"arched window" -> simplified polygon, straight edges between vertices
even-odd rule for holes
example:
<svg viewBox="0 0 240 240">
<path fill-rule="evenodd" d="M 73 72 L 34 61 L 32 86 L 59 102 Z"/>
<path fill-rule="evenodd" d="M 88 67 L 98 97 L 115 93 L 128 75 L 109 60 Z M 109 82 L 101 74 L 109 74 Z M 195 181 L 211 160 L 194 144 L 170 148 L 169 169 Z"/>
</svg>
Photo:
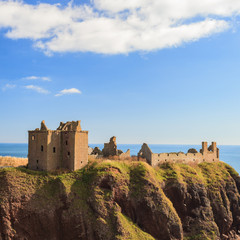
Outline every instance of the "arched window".
<svg viewBox="0 0 240 240">
<path fill-rule="evenodd" d="M 56 151 L 56 148 L 54 146 L 53 148 L 53 153 L 57 152 Z"/>
</svg>

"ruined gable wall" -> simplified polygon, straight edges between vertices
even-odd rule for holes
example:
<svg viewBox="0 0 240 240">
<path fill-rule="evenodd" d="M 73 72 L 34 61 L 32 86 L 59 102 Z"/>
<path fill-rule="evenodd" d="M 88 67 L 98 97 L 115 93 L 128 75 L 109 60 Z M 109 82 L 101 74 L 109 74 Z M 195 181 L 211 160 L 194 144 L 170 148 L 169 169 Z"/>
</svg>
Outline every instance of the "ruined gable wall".
<svg viewBox="0 0 240 240">
<path fill-rule="evenodd" d="M 75 150 L 74 148 L 75 154 L 75 159 L 73 169 L 74 170 L 80 169 L 86 165 L 87 165 L 88 161 L 88 132 L 86 131 L 77 131 L 75 135 Z"/>
<path fill-rule="evenodd" d="M 139 151 L 138 156 L 146 159 L 148 163 L 148 164 L 153 165 L 152 161 L 154 161 L 155 157 L 154 159 L 155 155 L 154 155 L 151 150 L 146 143 L 144 143 L 141 148 L 140 153 Z"/>
<path fill-rule="evenodd" d="M 28 150 L 28 161 L 29 169 L 36 170 L 47 170 L 47 143 L 48 135 L 47 131 L 29 131 Z M 41 151 L 41 146 L 43 146 L 43 151 Z"/>
</svg>

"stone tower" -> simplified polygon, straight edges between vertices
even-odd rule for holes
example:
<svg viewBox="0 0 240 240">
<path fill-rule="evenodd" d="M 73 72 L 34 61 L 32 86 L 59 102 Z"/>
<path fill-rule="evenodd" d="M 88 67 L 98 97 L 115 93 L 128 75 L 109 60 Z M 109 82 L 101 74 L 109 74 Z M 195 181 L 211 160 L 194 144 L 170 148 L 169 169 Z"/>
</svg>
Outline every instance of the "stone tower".
<svg viewBox="0 0 240 240">
<path fill-rule="evenodd" d="M 104 157 L 113 156 L 118 155 L 117 147 L 116 138 L 114 135 L 112 138 L 111 136 L 109 143 L 104 143 L 104 147 L 102 151 Z"/>
<path fill-rule="evenodd" d="M 59 127 L 55 130 L 49 130 L 46 126 L 44 121 L 41 122 L 41 127 L 29 132 L 28 149 L 28 165 L 29 169 L 38 170 L 52 170 L 64 168 L 64 169 L 75 170 L 79 169 L 85 166 L 88 162 L 88 131 L 81 131 L 80 121 L 74 121 L 65 123 L 61 122 Z"/>
</svg>

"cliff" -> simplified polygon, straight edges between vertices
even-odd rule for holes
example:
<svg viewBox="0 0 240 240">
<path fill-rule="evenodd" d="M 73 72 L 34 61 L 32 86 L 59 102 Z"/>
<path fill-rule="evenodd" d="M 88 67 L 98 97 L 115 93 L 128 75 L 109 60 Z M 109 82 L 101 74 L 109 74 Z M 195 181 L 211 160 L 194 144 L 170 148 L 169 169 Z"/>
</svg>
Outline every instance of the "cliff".
<svg viewBox="0 0 240 240">
<path fill-rule="evenodd" d="M 0 239 L 34 240 L 51 239 L 75 239 L 94 240 L 102 239 L 107 240 L 120 239 L 157 239 L 161 240 L 176 239 L 238 239 L 236 234 L 240 229 L 240 178 L 236 172 L 225 163 L 203 163 L 197 166 L 192 166 L 181 164 L 167 164 L 155 169 L 143 162 L 129 162 L 105 161 L 91 163 L 84 169 L 70 173 L 61 174 L 31 171 L 23 168 L 9 168 L 0 170 Z"/>
</svg>

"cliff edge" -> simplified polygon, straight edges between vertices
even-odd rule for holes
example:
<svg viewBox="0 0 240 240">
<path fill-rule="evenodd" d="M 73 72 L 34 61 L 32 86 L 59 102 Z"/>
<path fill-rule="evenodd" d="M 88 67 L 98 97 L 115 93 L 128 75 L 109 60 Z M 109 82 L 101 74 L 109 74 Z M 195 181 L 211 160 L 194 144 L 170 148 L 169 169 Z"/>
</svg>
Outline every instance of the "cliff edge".
<svg viewBox="0 0 240 240">
<path fill-rule="evenodd" d="M 93 162 L 83 169 L 78 171 L 58 175 L 51 173 L 31 171 L 24 168 L 9 168 L 0 170 L 0 239 L 36 240 L 49 239 L 53 240 L 70 239 L 98 240 L 129 239 L 156 239 L 160 240 L 179 239 L 237 239 L 240 232 L 240 178 L 234 169 L 224 163 L 204 163 L 194 166 L 182 164 L 165 164 L 155 169 L 143 162 L 132 162 L 105 161 L 101 162 Z"/>
</svg>

